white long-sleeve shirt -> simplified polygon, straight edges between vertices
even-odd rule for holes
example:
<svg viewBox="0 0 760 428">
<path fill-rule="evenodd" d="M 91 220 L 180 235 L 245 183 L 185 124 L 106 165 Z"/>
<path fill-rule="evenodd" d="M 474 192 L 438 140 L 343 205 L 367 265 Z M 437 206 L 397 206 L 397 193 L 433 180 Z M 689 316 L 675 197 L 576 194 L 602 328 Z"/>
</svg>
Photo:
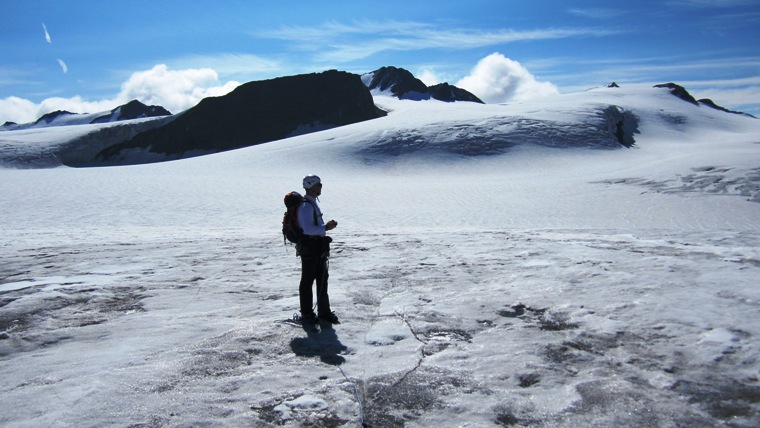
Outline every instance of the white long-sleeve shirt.
<svg viewBox="0 0 760 428">
<path fill-rule="evenodd" d="M 304 198 L 309 200 L 312 203 L 306 202 L 302 203 L 298 210 L 298 221 L 300 226 L 303 230 L 304 235 L 313 236 L 326 236 L 326 229 L 321 210 L 315 198 L 306 194 Z M 316 210 L 316 225 L 315 223 L 315 219 L 314 210 Z"/>
</svg>

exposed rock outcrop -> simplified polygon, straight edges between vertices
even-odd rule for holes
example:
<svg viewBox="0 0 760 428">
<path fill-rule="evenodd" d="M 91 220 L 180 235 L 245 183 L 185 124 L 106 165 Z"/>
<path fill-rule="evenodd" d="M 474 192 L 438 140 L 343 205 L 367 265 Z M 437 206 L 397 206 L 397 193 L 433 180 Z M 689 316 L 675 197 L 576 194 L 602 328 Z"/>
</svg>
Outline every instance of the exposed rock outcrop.
<svg viewBox="0 0 760 428">
<path fill-rule="evenodd" d="M 251 82 L 241 85 L 225 96 L 205 98 L 196 106 L 186 111 L 164 126 L 144 132 L 127 141 L 105 149 L 98 154 L 98 161 L 128 163 L 129 152 L 134 151 L 167 156 L 171 158 L 224 151 L 269 142 L 302 133 L 306 130 L 321 130 L 377 118 L 386 114 L 377 108 L 369 91 L 356 74 L 332 70 L 327 72 L 284 77 L 268 80 Z"/>
<path fill-rule="evenodd" d="M 457 101 L 466 101 L 484 104 L 481 100 L 473 94 L 465 90 L 449 84 L 447 83 L 443 83 L 428 87 L 433 98 L 442 101 L 450 102 Z"/>
<path fill-rule="evenodd" d="M 166 116 L 171 115 L 171 112 L 160 106 L 149 106 L 137 100 L 133 100 L 128 103 L 112 110 L 109 114 L 97 117 L 89 123 L 102 123 L 118 121 L 152 117 Z"/>
<path fill-rule="evenodd" d="M 724 107 L 720 106 L 715 103 L 710 99 L 701 99 L 698 101 L 700 105 L 704 105 L 711 108 L 721 111 L 734 114 L 742 115 L 755 118 L 755 116 L 747 113 L 731 110 Z"/>
<path fill-rule="evenodd" d="M 695 105 L 699 105 L 698 101 L 683 87 L 674 83 L 668 83 L 664 84 L 660 84 L 653 86 L 656 88 L 668 88 L 672 94 L 681 99 Z"/>
<path fill-rule="evenodd" d="M 387 66 L 374 71 L 363 76 L 363 80 L 369 89 L 384 92 L 389 92 L 394 96 L 400 99 L 415 100 L 426 100 L 431 98 L 442 101 L 448 102 L 461 101 L 474 102 L 484 104 L 481 100 L 470 92 L 447 83 L 439 84 L 429 87 L 407 70 L 391 66 Z"/>
<path fill-rule="evenodd" d="M 672 94 L 685 101 L 698 106 L 702 106 L 703 105 L 717 110 L 729 113 L 742 115 L 755 118 L 753 115 L 737 111 L 730 110 L 716 104 L 711 99 L 701 99 L 697 101 L 685 88 L 674 83 L 669 83 L 665 84 L 660 84 L 653 86 L 656 88 L 666 88 L 670 89 Z"/>
</svg>

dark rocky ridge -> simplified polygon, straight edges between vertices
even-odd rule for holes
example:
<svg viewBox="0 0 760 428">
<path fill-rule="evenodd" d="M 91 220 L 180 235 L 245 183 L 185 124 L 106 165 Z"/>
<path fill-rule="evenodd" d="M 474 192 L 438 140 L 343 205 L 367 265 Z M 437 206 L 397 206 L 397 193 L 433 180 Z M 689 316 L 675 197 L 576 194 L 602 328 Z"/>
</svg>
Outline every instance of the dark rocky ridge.
<svg viewBox="0 0 760 428">
<path fill-rule="evenodd" d="M 148 106 L 137 100 L 133 100 L 128 103 L 112 110 L 110 114 L 101 116 L 91 121 L 90 123 L 102 123 L 151 117 L 168 116 L 172 113 L 160 106 Z"/>
<path fill-rule="evenodd" d="M 441 84 L 433 85 L 428 88 L 433 98 L 438 100 L 447 102 L 460 101 L 465 101 L 479 103 L 483 104 L 483 102 L 473 94 L 465 90 L 446 83 Z"/>
<path fill-rule="evenodd" d="M 700 105 L 704 105 L 711 108 L 721 111 L 729 113 L 743 115 L 755 118 L 756 117 L 750 114 L 738 111 L 731 110 L 724 107 L 720 106 L 715 103 L 710 99 L 700 99 L 698 101 Z"/>
<path fill-rule="evenodd" d="M 743 115 L 751 117 L 756 117 L 751 114 L 730 110 L 716 104 L 710 99 L 703 99 L 697 100 L 683 87 L 674 83 L 667 83 L 665 84 L 660 84 L 653 86 L 657 88 L 666 88 L 670 89 L 672 94 L 685 101 L 698 106 L 702 105 L 721 111 L 729 113 Z"/>
<path fill-rule="evenodd" d="M 107 162 L 111 159 L 120 157 L 122 151 L 133 149 L 143 149 L 153 153 L 170 156 L 220 152 L 281 139 L 303 132 L 303 128 L 320 130 L 368 120 L 384 116 L 384 112 L 375 106 L 372 96 L 358 75 L 334 70 L 327 72 L 284 77 L 246 83 L 224 96 L 203 99 L 198 105 L 179 115 L 166 125 L 141 133 L 130 140 L 107 148 L 97 155 L 97 160 Z"/>
<path fill-rule="evenodd" d="M 384 67 L 367 74 L 373 76 L 369 82 L 365 82 L 370 90 L 390 91 L 392 95 L 400 99 L 421 100 L 432 98 L 438 100 L 448 102 L 461 101 L 474 102 L 484 104 L 481 100 L 470 92 L 447 83 L 440 84 L 429 87 L 407 70 L 391 66 Z"/>
<path fill-rule="evenodd" d="M 653 86 L 656 88 L 666 88 L 670 89 L 671 94 L 685 101 L 695 105 L 699 105 L 698 101 L 683 87 L 674 83 L 667 83 L 665 84 L 660 84 Z"/>
<path fill-rule="evenodd" d="M 419 99 L 428 94 L 428 88 L 422 81 L 418 79 L 410 72 L 402 68 L 389 66 L 378 69 L 372 72 L 372 79 L 367 86 L 370 90 L 389 91 L 396 97 L 400 99 L 411 99 L 409 98 Z"/>
<path fill-rule="evenodd" d="M 57 119 L 64 116 L 77 116 L 78 114 L 63 110 L 58 110 L 42 115 L 38 120 L 34 122 L 34 126 L 35 125 L 45 124 L 46 125 L 51 123 Z"/>
</svg>

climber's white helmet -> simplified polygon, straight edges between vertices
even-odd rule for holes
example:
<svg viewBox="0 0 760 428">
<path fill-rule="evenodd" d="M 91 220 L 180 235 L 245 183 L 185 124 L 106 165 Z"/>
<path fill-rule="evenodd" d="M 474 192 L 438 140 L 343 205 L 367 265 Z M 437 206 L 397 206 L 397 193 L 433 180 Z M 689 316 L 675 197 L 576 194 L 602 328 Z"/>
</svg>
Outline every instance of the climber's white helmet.
<svg viewBox="0 0 760 428">
<path fill-rule="evenodd" d="M 308 190 L 309 189 L 313 187 L 313 186 L 321 183 L 321 178 L 316 175 L 308 175 L 303 178 L 303 188 Z"/>
</svg>

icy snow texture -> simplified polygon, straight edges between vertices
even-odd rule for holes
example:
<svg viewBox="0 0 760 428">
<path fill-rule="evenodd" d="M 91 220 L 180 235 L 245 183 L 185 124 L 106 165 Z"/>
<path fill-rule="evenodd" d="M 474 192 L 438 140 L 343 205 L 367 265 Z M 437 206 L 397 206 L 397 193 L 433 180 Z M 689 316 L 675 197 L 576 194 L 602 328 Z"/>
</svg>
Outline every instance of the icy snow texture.
<svg viewBox="0 0 760 428">
<path fill-rule="evenodd" d="M 759 348 L 760 205 L 736 185 L 719 186 L 720 181 L 755 183 L 760 160 L 758 121 L 686 104 L 662 91 L 599 90 L 532 104 L 485 106 L 377 99 L 391 113 L 385 118 L 227 153 L 161 164 L 110 168 L 0 169 L 0 359 L 3 426 L 359 426 L 362 420 L 372 427 L 399 426 L 756 426 L 760 424 Z M 582 105 L 619 105 L 640 119 L 635 149 L 596 150 L 523 144 L 486 156 L 465 155 L 436 147 L 454 126 L 490 123 L 501 108 L 511 116 L 583 124 Z M 299 263 L 279 233 L 283 197 L 308 173 L 318 173 L 325 183 L 321 203 L 327 218 L 339 220 L 330 263 L 331 302 L 343 323 L 317 333 L 304 331 L 289 320 L 298 307 Z M 415 151 L 368 150 L 386 131 L 413 130 L 430 144 Z"/>
</svg>

